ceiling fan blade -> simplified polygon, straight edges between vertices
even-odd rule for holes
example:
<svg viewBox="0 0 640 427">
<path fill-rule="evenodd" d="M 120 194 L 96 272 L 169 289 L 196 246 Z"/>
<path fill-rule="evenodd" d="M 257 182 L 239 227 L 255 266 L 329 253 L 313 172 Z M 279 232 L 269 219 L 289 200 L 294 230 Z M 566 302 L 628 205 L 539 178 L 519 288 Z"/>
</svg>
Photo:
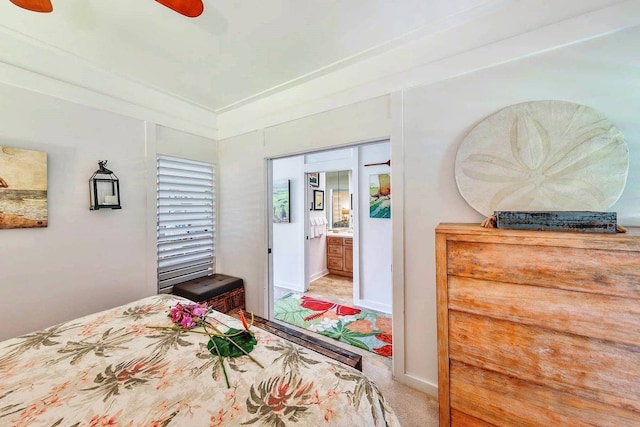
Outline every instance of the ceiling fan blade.
<svg viewBox="0 0 640 427">
<path fill-rule="evenodd" d="M 194 18 L 199 16 L 203 13 L 204 7 L 202 0 L 155 0 L 159 3 L 173 10 L 178 13 L 191 18 Z"/>
<path fill-rule="evenodd" d="M 53 7 L 50 0 L 9 0 L 15 5 L 28 10 L 36 12 L 48 13 L 53 11 Z"/>
</svg>

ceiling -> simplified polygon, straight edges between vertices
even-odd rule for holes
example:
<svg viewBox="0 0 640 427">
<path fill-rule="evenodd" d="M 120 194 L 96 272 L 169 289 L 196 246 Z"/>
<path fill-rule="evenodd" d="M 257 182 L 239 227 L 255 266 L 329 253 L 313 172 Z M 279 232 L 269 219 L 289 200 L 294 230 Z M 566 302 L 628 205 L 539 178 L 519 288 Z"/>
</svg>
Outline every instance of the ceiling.
<svg viewBox="0 0 640 427">
<path fill-rule="evenodd" d="M 445 20 L 457 19 L 474 10 L 508 0 L 209 0 L 204 0 L 204 13 L 196 18 L 184 17 L 152 0 L 52 0 L 54 11 L 47 14 L 31 12 L 17 7 L 7 0 L 0 0 L 0 26 L 33 41 L 68 53 L 106 71 L 162 91 L 212 111 L 224 111 L 384 51 L 424 34 Z"/>
</svg>

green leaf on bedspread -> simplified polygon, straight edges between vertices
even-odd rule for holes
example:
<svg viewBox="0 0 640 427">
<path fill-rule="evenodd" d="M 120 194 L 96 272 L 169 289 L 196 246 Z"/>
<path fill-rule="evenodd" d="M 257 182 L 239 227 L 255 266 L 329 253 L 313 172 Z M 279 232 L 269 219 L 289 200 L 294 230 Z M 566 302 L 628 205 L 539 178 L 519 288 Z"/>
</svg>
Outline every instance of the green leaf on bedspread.
<svg viewBox="0 0 640 427">
<path fill-rule="evenodd" d="M 304 418 L 308 415 L 308 411 L 313 405 L 318 404 L 314 401 L 317 391 L 312 381 L 307 381 L 303 378 L 296 375 L 288 375 L 272 377 L 251 386 L 250 392 L 246 402 L 248 413 L 256 415 L 241 425 L 254 424 L 271 427 L 281 427 L 294 424 L 311 425 L 304 422 Z"/>
<path fill-rule="evenodd" d="M 41 346 L 48 347 L 58 346 L 62 343 L 56 339 L 60 339 L 64 332 L 77 327 L 79 324 L 68 323 L 64 324 L 59 324 L 41 331 L 37 331 L 29 334 L 24 335 L 18 338 L 18 343 L 10 345 L 15 348 L 12 351 L 18 354 L 33 350 L 39 350 Z"/>
<path fill-rule="evenodd" d="M 308 353 L 304 348 L 295 346 L 291 342 L 281 341 L 265 347 L 268 349 L 279 352 L 281 354 L 273 361 L 274 365 L 278 362 L 282 364 L 283 372 L 293 372 L 295 375 L 299 373 L 301 367 L 306 367 L 320 363 L 321 362 L 308 357 Z"/>
<path fill-rule="evenodd" d="M 220 356 L 227 357 L 235 357 L 242 356 L 252 351 L 257 342 L 253 335 L 247 331 L 231 328 L 226 333 L 227 337 L 222 337 L 212 336 L 207 345 L 207 347 L 212 354 L 217 356 L 219 351 Z M 242 348 L 244 352 L 238 348 L 238 346 Z M 231 339 L 236 345 L 230 342 Z"/>
<path fill-rule="evenodd" d="M 159 312 L 162 312 L 166 310 L 166 305 L 162 302 L 156 302 L 152 304 L 135 305 L 135 306 L 126 308 L 122 313 L 121 317 L 128 317 L 134 320 L 141 320 L 147 317 L 152 316 Z"/>
<path fill-rule="evenodd" d="M 146 347 L 154 345 L 153 349 L 153 353 L 163 356 L 171 349 L 177 349 L 180 347 L 184 347 L 193 345 L 193 343 L 186 340 L 188 333 L 184 330 L 167 328 L 160 330 L 158 334 L 150 335 L 145 338 L 156 340 L 155 342 Z"/>
<path fill-rule="evenodd" d="M 65 355 L 59 359 L 50 361 L 53 363 L 67 358 L 71 358 L 70 364 L 75 365 L 85 356 L 92 353 L 97 357 L 109 357 L 111 353 L 120 350 L 128 348 L 123 345 L 133 339 L 132 334 L 123 327 L 115 331 L 110 328 L 99 337 L 94 337 L 94 340 L 88 339 L 80 341 L 67 341 L 66 346 L 57 352 Z"/>
<path fill-rule="evenodd" d="M 352 381 L 356 383 L 353 391 L 347 393 L 352 404 L 355 408 L 359 408 L 364 398 L 368 401 L 370 408 L 371 414 L 376 425 L 380 425 L 381 417 L 385 427 L 389 425 L 388 417 L 389 408 L 382 394 L 376 384 L 360 372 L 356 372 L 347 369 L 342 365 L 336 363 L 332 363 L 333 371 L 337 378 L 344 381 Z"/>
</svg>

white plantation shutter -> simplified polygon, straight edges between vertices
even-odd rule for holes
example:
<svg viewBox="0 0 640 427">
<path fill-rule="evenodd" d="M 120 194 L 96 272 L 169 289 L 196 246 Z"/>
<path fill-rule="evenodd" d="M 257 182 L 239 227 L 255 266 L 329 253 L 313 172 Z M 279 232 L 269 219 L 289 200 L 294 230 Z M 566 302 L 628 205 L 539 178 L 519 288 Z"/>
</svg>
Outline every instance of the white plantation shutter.
<svg viewBox="0 0 640 427">
<path fill-rule="evenodd" d="M 160 290 L 188 280 L 213 274 L 215 270 L 215 174 L 214 165 L 206 163 L 164 156 L 157 156 L 157 239 L 158 261 L 158 281 Z"/>
</svg>

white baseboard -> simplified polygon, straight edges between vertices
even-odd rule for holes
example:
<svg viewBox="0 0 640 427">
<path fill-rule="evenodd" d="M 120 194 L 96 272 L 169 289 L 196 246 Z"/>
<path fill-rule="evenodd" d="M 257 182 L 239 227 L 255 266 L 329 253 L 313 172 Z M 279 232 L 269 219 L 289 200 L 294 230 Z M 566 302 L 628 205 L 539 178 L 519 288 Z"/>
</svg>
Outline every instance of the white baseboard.
<svg viewBox="0 0 640 427">
<path fill-rule="evenodd" d="M 368 309 L 379 312 L 384 313 L 391 315 L 392 311 L 392 305 L 379 303 L 374 301 L 358 299 L 358 300 L 354 299 L 354 305 L 357 307 Z"/>
<path fill-rule="evenodd" d="M 286 289 L 294 291 L 299 293 L 303 293 L 304 291 L 303 286 L 300 284 L 281 282 L 275 282 L 274 280 L 274 287 L 277 287 Z"/>
<path fill-rule="evenodd" d="M 438 397 L 438 386 L 423 379 L 414 376 L 406 373 L 399 376 L 394 375 L 394 380 L 417 390 L 425 393 L 437 399 Z"/>
<path fill-rule="evenodd" d="M 329 273 L 328 269 L 324 269 L 324 270 L 314 274 L 310 276 L 310 282 L 312 282 L 316 280 L 329 274 Z"/>
</svg>

